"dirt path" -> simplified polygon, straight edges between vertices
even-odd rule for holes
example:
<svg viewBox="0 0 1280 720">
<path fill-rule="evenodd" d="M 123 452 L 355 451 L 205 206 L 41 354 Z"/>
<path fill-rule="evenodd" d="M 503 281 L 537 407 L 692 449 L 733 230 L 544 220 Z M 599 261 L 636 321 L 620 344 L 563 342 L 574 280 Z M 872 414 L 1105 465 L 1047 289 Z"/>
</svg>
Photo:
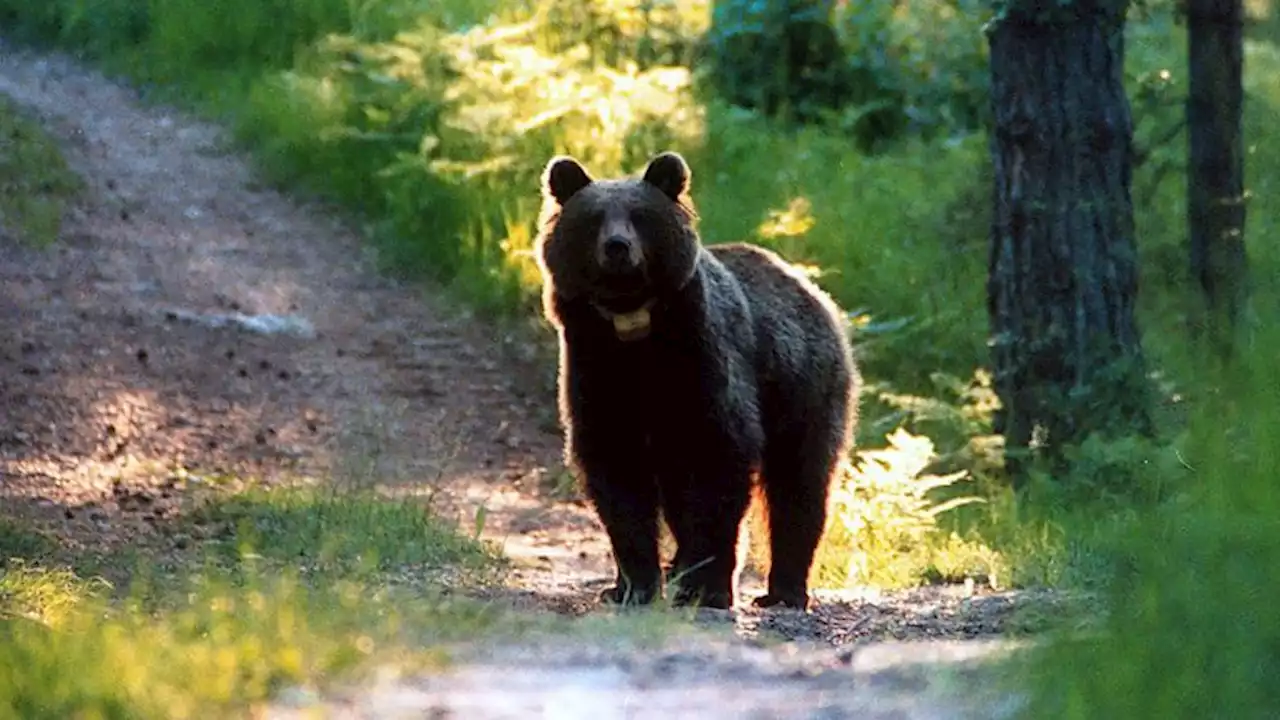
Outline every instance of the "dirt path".
<svg viewBox="0 0 1280 720">
<path fill-rule="evenodd" d="M 68 542 L 103 548 L 146 533 L 175 513 L 184 489 L 223 475 L 275 479 L 302 475 L 354 483 L 383 482 L 437 497 L 440 506 L 467 517 L 486 504 L 486 535 L 500 540 L 517 563 L 514 586 L 501 598 L 520 607 L 579 615 L 593 610 L 595 592 L 610 580 L 611 562 L 599 523 L 582 503 L 553 501 L 538 489 L 560 468 L 559 432 L 547 423 L 549 396 L 516 381 L 546 371 L 499 349 L 492 332 L 428 293 L 378 276 L 354 231 L 325 210 L 258 185 L 245 159 L 229 150 L 221 129 L 167 108 L 143 106 L 133 91 L 61 56 L 31 54 L 0 44 L 0 91 L 34 113 L 62 143 L 69 164 L 88 183 L 54 249 L 36 251 L 0 234 L 0 414 L 0 503 L 49 527 Z M 646 708 L 678 700 L 693 711 L 660 713 L 679 717 L 754 717 L 726 710 L 750 706 L 770 717 L 846 717 L 864 702 L 903 700 L 893 713 L 858 717 L 956 717 L 908 683 L 897 693 L 858 690 L 875 672 L 829 654 L 881 638 L 960 639 L 998 634 L 1025 596 L 936 588 L 878 597 L 829 596 L 813 615 L 748 610 L 709 617 L 711 625 L 731 623 L 741 639 L 767 635 L 818 642 L 819 649 L 801 656 L 843 675 L 810 674 L 743 644 L 676 650 L 671 662 L 647 656 L 622 663 L 570 653 L 555 677 L 526 676 L 511 669 L 514 655 L 484 659 L 458 677 L 444 705 L 423 705 L 420 696 L 443 697 L 422 680 L 356 695 L 343 717 L 390 717 L 397 697 L 418 717 L 426 707 L 450 708 L 465 717 L 526 717 L 539 702 L 561 702 L 535 692 L 509 694 L 506 710 L 478 711 L 468 687 L 490 683 L 496 671 L 530 688 L 569 687 L 605 717 L 634 716 L 599 699 L 647 693 Z M 879 651 L 900 666 L 927 651 L 962 656 L 971 645 L 931 644 Z M 657 694 L 650 677 L 682 677 L 679 694 Z M 777 714 L 763 709 L 771 703 L 802 704 L 808 714 Z"/>
<path fill-rule="evenodd" d="M 1006 649 L 997 641 L 935 641 L 927 643 L 882 643 L 851 649 L 786 646 L 767 648 L 715 638 L 678 638 L 659 648 L 608 647 L 572 647 L 561 644 L 538 644 L 478 652 L 461 669 L 451 674 L 402 679 L 391 678 L 332 697 L 324 703 L 325 716 L 337 720 L 372 720 L 376 718 L 454 718 L 472 720 L 620 720 L 632 718 L 766 720 L 1000 720 L 1013 717 L 1020 699 L 999 689 L 981 661 Z M 262 714 L 270 720 L 303 720 L 317 700 L 299 691 L 289 694 Z"/>
<path fill-rule="evenodd" d="M 353 232 L 320 207 L 295 201 L 257 184 L 245 160 L 228 151 L 221 130 L 164 108 L 143 108 L 132 91 L 66 60 L 6 50 L 0 58 L 0 90 L 36 113 L 64 145 L 67 160 L 89 187 L 67 220 L 59 245 L 49 252 L 25 248 L 8 239 L 0 248 L 0 313 L 9 321 L 0 343 L 0 372 L 7 422 L 0 439 L 5 494 L 63 507 L 73 536 L 81 515 L 93 515 L 94 537 L 102 524 L 138 524 L 122 498 L 166 486 L 181 466 L 206 475 L 221 473 L 272 479 L 296 474 L 442 488 L 461 510 L 487 500 L 496 531 L 533 498 L 517 492 L 557 463 L 559 439 L 536 421 L 536 403 L 511 382 L 530 373 L 500 354 L 490 334 L 429 295 L 378 276 Z M 257 332 L 224 321 L 234 312 L 276 324 Z"/>
</svg>

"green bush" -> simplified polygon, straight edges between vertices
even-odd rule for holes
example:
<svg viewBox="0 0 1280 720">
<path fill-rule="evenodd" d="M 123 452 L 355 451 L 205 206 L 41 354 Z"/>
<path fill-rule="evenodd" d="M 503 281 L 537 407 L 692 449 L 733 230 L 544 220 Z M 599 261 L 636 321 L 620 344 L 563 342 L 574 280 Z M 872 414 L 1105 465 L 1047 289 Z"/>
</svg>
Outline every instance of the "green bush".
<svg viewBox="0 0 1280 720">
<path fill-rule="evenodd" d="M 584 45 L 593 64 L 611 67 L 625 67 L 632 62 L 641 70 L 662 66 L 689 67 L 700 58 L 701 37 L 707 26 L 712 0 L 544 0 L 536 4 L 535 15 L 541 28 L 540 49 L 555 55 Z"/>
<path fill-rule="evenodd" d="M 707 43 L 714 87 L 729 102 L 773 116 L 779 114 L 804 122 L 811 122 L 850 103 L 863 105 L 881 100 L 874 76 L 855 75 L 845 61 L 844 53 L 830 19 L 830 3 L 820 0 L 723 0 L 716 2 Z M 892 135 L 892 112 L 886 117 L 876 110 L 857 128 L 859 140 L 867 147 L 881 135 Z"/>
<path fill-rule="evenodd" d="M 542 48 L 565 42 L 547 24 L 546 15 L 516 15 L 513 21 L 494 20 L 456 33 L 424 19 L 417 28 L 381 42 L 366 42 L 346 35 L 317 42 L 304 65 L 260 80 L 240 125 L 241 137 L 262 149 L 276 178 L 298 182 L 341 199 L 367 216 L 386 265 L 459 287 L 480 310 L 531 309 L 539 277 L 529 254 L 540 200 L 537 183 L 545 161 L 556 152 L 572 152 L 599 174 L 619 174 L 667 146 L 686 146 L 698 138 L 700 115 L 687 69 L 670 66 L 602 66 L 583 42 L 555 54 Z"/>
<path fill-rule="evenodd" d="M 984 129 L 989 116 L 987 45 L 982 26 L 991 15 L 989 0 L 935 0 L 923 3 L 887 3 L 874 0 L 853 0 L 838 4 L 834 19 L 848 53 L 850 66 L 874 80 L 891 97 L 897 97 L 905 130 L 909 135 L 929 138 Z"/>
<path fill-rule="evenodd" d="M 1037 662 L 1028 666 L 1034 691 L 1026 718 L 1271 718 L 1280 704 L 1280 653 L 1280 621 L 1271 599 L 1280 591 L 1280 577 L 1273 571 L 1280 561 L 1280 487 L 1274 475 L 1280 444 L 1274 423 L 1280 423 L 1280 385 L 1274 377 L 1274 358 L 1280 350 L 1280 336 L 1269 327 L 1230 372 L 1209 372 L 1196 387 L 1198 400 L 1185 443 L 1169 449 L 1187 469 L 1189 482 L 1179 483 L 1177 497 L 1121 526 L 1101 543 L 1110 573 L 1106 622 L 1096 633 L 1066 633 L 1037 654 Z M 1161 467 L 1151 464 L 1143 472 L 1162 475 Z"/>
<path fill-rule="evenodd" d="M 934 491 L 953 488 L 962 481 L 970 480 L 963 471 L 939 476 L 926 471 L 935 458 L 934 445 L 927 437 L 915 436 L 899 428 L 886 437 L 888 448 L 856 452 L 856 461 L 832 490 L 832 523 L 814 560 L 817 579 L 838 587 L 850 584 L 881 587 L 906 587 L 937 579 L 953 582 L 974 579 L 1000 586 L 1009 579 L 1000 554 L 981 542 L 965 538 L 939 525 L 939 519 L 952 510 L 983 500 L 976 495 L 957 495 L 940 501 Z"/>
<path fill-rule="evenodd" d="M 983 23 L 991 15 L 987 0 L 935 0 L 924 3 L 890 3 L 862 0 L 834 3 L 817 0 L 727 0 L 716 3 L 708 43 L 713 85 L 727 101 L 771 115 L 780 114 L 808 123 L 819 122 L 855 140 L 862 151 L 878 148 L 897 138 L 945 136 L 982 129 L 989 114 L 988 73 Z"/>
</svg>

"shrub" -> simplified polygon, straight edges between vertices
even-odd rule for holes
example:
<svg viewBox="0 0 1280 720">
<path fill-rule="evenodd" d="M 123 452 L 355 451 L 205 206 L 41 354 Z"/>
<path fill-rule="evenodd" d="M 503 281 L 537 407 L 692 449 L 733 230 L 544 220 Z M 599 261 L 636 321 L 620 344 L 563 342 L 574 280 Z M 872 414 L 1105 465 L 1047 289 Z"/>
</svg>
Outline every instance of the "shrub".
<svg viewBox="0 0 1280 720">
<path fill-rule="evenodd" d="M 927 437 L 915 436 L 900 429 L 887 436 L 887 448 L 857 452 L 856 463 L 833 490 L 833 521 L 820 551 L 817 565 L 820 579 L 830 584 L 899 587 L 915 585 L 928 580 L 954 581 L 977 577 L 995 584 L 1008 578 L 998 553 L 979 542 L 967 541 L 958 534 L 938 526 L 938 516 L 955 508 L 982 500 L 975 496 L 961 496 L 939 501 L 932 492 L 966 479 L 964 471 L 938 476 L 925 471 L 935 459 L 933 443 Z"/>
<path fill-rule="evenodd" d="M 884 142 L 906 136 L 924 138 L 970 132 L 983 127 L 989 113 L 986 41 L 981 29 L 991 10 L 986 0 L 942 0 L 924 3 L 887 3 L 868 0 L 741 0 L 716 3 L 708 43 L 715 89 L 730 103 L 808 122 L 828 122 L 840 132 L 854 138 L 863 151 L 882 147 Z"/>
<path fill-rule="evenodd" d="M 1122 717 L 1128 718 L 1271 717 L 1280 703 L 1280 688 L 1273 680 L 1280 672 L 1280 620 L 1271 600 L 1280 589 L 1280 577 L 1273 571 L 1280 559 L 1280 489 L 1275 480 L 1275 459 L 1280 452 L 1276 426 L 1280 389 L 1272 371 L 1280 337 L 1267 329 L 1238 366 L 1227 371 L 1205 372 L 1186 442 L 1174 452 L 1189 469 L 1190 482 L 1179 483 L 1175 497 L 1120 527 L 1102 543 L 1109 570 L 1106 622 L 1097 633 L 1063 632 L 1026 665 L 1033 691 L 1025 716 L 1065 718 Z M 1162 469 L 1152 465 L 1145 472 L 1160 473 Z"/>
<path fill-rule="evenodd" d="M 849 0 L 837 3 L 834 18 L 852 68 L 874 81 L 886 97 L 896 98 L 902 125 L 899 130 L 912 137 L 945 137 L 983 129 L 989 117 L 989 100 L 987 43 L 981 27 L 992 14 L 988 0 L 937 0 L 921 3 L 886 3 L 873 0 Z"/>
<path fill-rule="evenodd" d="M 279 179 L 298 181 L 347 201 L 373 220 L 372 228 L 386 265 L 462 287 L 480 309 L 499 311 L 531 306 L 539 279 L 529 253 L 540 199 L 537 184 L 545 161 L 556 152 L 574 153 L 600 175 L 627 172 L 661 149 L 694 143 L 700 133 L 701 108 L 692 100 L 690 73 L 682 67 L 656 65 L 644 69 L 630 60 L 615 67 L 596 60 L 585 41 L 563 49 L 566 37 L 548 25 L 549 14 L 525 14 L 506 21 L 497 19 L 454 33 L 427 21 L 386 41 L 370 43 L 345 35 L 319 42 L 304 67 L 269 77 L 260 84 L 249 116 L 242 124 L 242 137 L 265 148 Z"/>
</svg>

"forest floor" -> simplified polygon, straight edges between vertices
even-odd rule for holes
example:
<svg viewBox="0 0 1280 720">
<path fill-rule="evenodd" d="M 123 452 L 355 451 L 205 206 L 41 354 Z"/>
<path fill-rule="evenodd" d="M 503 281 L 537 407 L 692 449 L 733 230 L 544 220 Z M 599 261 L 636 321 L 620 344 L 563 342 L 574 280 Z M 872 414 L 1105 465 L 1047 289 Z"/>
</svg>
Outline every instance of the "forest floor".
<svg viewBox="0 0 1280 720">
<path fill-rule="evenodd" d="M 433 292 L 380 275 L 355 229 L 331 208 L 280 193 L 261 182 L 221 128 L 172 109 L 143 103 L 136 90 L 60 55 L 41 54 L 0 45 L 0 91 L 47 128 L 85 187 L 75 197 L 57 243 L 41 249 L 0 233 L 0 498 L 4 512 L 46 528 L 68 546 L 107 554 L 126 545 L 180 546 L 193 540 L 166 532 L 189 495 L 219 477 L 385 484 L 470 524 L 484 505 L 483 535 L 498 542 L 515 565 L 509 582 L 485 596 L 518 612 L 579 616 L 603 613 L 594 597 L 613 577 L 607 542 L 589 506 L 557 488 L 562 469 L 546 351 L 521 334 L 505 338 Z M 669 637 L 660 649 L 632 650 L 603 636 L 598 643 L 478 644 L 453 671 L 351 689 L 349 694 L 306 701 L 284 695 L 267 716 L 291 718 L 318 701 L 334 717 L 728 717 L 993 718 L 1013 707 L 1010 696 L 983 694 L 972 676 L 977 659 L 1012 647 L 1007 631 L 1037 594 L 935 586 L 906 592 L 828 592 L 811 614 L 743 609 L 702 615 L 713 635 Z M 743 600 L 760 591 L 759 578 L 748 576 Z"/>
</svg>

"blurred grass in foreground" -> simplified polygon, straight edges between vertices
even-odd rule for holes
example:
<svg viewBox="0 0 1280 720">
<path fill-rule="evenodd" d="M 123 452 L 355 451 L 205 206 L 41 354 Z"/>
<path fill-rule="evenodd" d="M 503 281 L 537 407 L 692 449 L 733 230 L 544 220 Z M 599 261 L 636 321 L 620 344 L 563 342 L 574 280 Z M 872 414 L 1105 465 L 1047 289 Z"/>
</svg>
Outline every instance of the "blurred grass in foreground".
<svg viewBox="0 0 1280 720">
<path fill-rule="evenodd" d="M 0 541 L 0 668 L 0 716 L 30 718 L 102 717 L 185 718 L 237 716 L 288 685 L 320 686 L 338 678 L 351 678 L 379 663 L 390 663 L 405 669 L 433 667 L 444 661 L 442 643 L 481 637 L 488 631 L 519 629 L 489 605 L 448 596 L 452 591 L 501 578 L 502 562 L 493 550 L 463 536 L 416 504 L 383 499 L 366 492 L 336 494 L 294 489 L 256 490 L 215 499 L 179 522 L 173 533 L 204 525 L 219 539 L 178 557 L 145 555 L 125 591 L 91 575 L 84 576 L 47 540 L 8 522 Z"/>
<path fill-rule="evenodd" d="M 1280 708 L 1280 653 L 1280 618 L 1274 600 L 1280 584 L 1280 485 L 1275 474 L 1280 453 L 1280 385 L 1274 372 L 1280 336 L 1273 326 L 1261 329 L 1237 366 L 1209 370 L 1195 388 L 1198 399 L 1186 436 L 1177 451 L 1191 478 L 1173 500 L 1139 514 L 1097 544 L 1110 572 L 1104 595 L 1108 612 L 1100 629 L 1084 633 L 1064 628 L 1022 668 L 1034 692 L 1025 718 L 1269 718 Z"/>
</svg>

